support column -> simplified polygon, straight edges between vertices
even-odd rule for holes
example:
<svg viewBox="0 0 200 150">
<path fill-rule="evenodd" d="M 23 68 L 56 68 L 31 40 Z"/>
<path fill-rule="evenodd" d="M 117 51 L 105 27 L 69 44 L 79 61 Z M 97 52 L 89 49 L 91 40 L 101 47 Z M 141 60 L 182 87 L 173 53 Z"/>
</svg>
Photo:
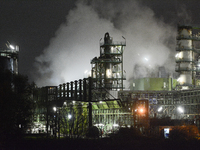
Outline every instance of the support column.
<svg viewBox="0 0 200 150">
<path fill-rule="evenodd" d="M 89 128 L 92 127 L 92 101 L 91 103 L 92 99 L 92 78 L 91 77 L 87 78 L 89 79 L 89 84 L 88 95 L 89 109 Z"/>
</svg>

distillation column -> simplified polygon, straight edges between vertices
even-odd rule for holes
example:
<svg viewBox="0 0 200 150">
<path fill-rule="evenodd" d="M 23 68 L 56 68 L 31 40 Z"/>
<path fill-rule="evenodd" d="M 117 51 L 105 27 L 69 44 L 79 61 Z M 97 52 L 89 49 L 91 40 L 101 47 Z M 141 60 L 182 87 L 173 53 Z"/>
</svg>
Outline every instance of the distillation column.
<svg viewBox="0 0 200 150">
<path fill-rule="evenodd" d="M 176 71 L 180 73 L 180 76 L 177 81 L 178 81 L 180 86 L 181 86 L 181 89 L 187 89 L 191 86 L 193 85 L 193 80 L 195 75 L 194 68 L 194 56 L 192 34 L 192 27 L 190 26 L 178 26 L 177 46 L 176 51 L 177 51 L 176 58 Z"/>
<path fill-rule="evenodd" d="M 112 36 L 111 38 L 108 32 L 106 32 L 104 38 L 104 42 L 100 43 L 100 55 L 97 59 L 97 57 L 93 58 L 91 62 L 92 68 L 91 73 L 93 81 L 93 83 L 95 87 L 95 89 L 117 90 L 122 90 L 123 88 L 123 80 L 125 80 L 125 74 L 123 70 L 123 54 L 124 48 L 126 44 L 125 42 L 114 42 Z"/>
</svg>

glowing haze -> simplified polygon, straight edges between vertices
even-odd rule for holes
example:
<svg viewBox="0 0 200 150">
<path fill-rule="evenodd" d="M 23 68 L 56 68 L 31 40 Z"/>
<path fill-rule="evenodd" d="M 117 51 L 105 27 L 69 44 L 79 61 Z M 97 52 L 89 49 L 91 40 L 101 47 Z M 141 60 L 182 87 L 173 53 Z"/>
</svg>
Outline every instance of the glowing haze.
<svg viewBox="0 0 200 150">
<path fill-rule="evenodd" d="M 90 60 L 95 57 L 99 57 L 99 40 L 104 37 L 105 32 L 109 32 L 115 41 L 124 41 L 123 36 L 126 38 L 126 47 L 124 53 L 124 69 L 126 72 L 127 81 L 131 78 L 144 77 L 157 70 L 158 66 L 165 66 L 168 71 L 174 71 L 174 59 L 175 43 L 174 41 L 176 32 L 176 28 L 172 27 L 161 20 L 157 19 L 154 15 L 154 13 L 150 8 L 142 6 L 138 2 L 130 0 L 118 1 L 113 0 L 109 1 L 96 0 L 87 2 L 78 1 L 75 8 L 71 10 L 66 18 L 66 22 L 61 25 L 57 31 L 55 37 L 51 39 L 50 44 L 43 52 L 44 53 L 36 58 L 35 66 L 37 70 L 35 77 L 36 84 L 39 86 L 58 85 L 62 83 L 81 79 L 85 77 L 84 72 L 87 70 L 91 70 Z"/>
</svg>

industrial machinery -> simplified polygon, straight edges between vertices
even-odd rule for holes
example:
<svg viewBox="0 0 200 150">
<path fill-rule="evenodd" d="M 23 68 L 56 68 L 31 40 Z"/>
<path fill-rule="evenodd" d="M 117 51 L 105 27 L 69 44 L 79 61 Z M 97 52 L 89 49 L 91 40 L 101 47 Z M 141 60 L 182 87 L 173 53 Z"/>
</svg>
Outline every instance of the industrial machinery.
<svg viewBox="0 0 200 150">
<path fill-rule="evenodd" d="M 196 49 L 194 45 L 194 41 L 200 41 L 200 37 L 192 35 L 194 27 L 182 25 L 184 26 L 178 26 L 176 65 L 176 70 L 180 75 L 176 82 L 173 78 L 159 76 L 159 80 L 155 79 L 148 80 L 143 78 L 143 82 L 139 82 L 133 81 L 134 85 L 132 90 L 124 90 L 123 84 L 123 80 L 125 80 L 125 72 L 123 69 L 123 53 L 126 45 L 126 41 L 122 42 L 114 42 L 112 37 L 110 37 L 109 33 L 105 33 L 104 40 L 100 45 L 100 57 L 94 57 L 91 61 L 91 77 L 69 83 L 64 83 L 56 87 L 45 87 L 43 88 L 46 92 L 41 99 L 44 101 L 46 107 L 43 116 L 46 116 L 46 127 L 50 126 L 50 131 L 52 131 L 55 126 L 59 132 L 67 128 L 66 135 L 75 134 L 79 134 L 83 135 L 87 127 L 96 126 L 107 133 L 115 131 L 116 128 L 126 126 L 133 126 L 138 128 L 142 131 L 145 131 L 149 126 L 149 118 L 160 118 L 167 117 L 176 120 L 183 120 L 193 122 L 200 128 L 199 123 L 200 125 L 200 89 L 198 89 L 199 83 L 199 66 L 200 62 L 199 55 L 200 50 Z M 66 120 L 66 124 L 60 124 L 61 120 Z M 56 108 L 57 112 L 54 112 L 52 108 Z M 140 87 L 139 83 L 143 83 L 144 84 Z M 64 118 L 60 117 L 63 113 Z M 147 88 L 146 85 L 150 85 Z"/>
<path fill-rule="evenodd" d="M 123 70 L 123 55 L 124 49 L 126 45 L 126 42 L 114 42 L 112 37 L 110 37 L 109 33 L 105 33 L 104 42 L 102 43 L 100 43 L 100 55 L 98 58 L 96 57 L 91 60 L 91 68 L 92 68 L 91 72 L 91 76 L 93 80 L 94 89 L 97 89 L 101 91 L 102 94 L 102 91 L 115 90 L 115 91 L 122 90 L 123 90 L 123 80 L 125 80 L 125 73 Z M 105 98 L 105 94 L 102 98 L 103 99 Z"/>
<path fill-rule="evenodd" d="M 73 134 L 84 134 L 85 130 L 84 128 L 89 128 L 94 125 L 103 127 L 104 133 L 109 133 L 107 132 L 113 131 L 117 128 L 122 125 L 133 125 L 133 117 L 131 114 L 131 106 L 122 103 L 121 99 L 119 99 L 117 94 L 119 90 L 123 91 L 123 80 L 125 80 L 125 73 L 123 70 L 123 52 L 127 42 L 114 42 L 109 33 L 105 33 L 104 42 L 100 44 L 100 56 L 93 58 L 91 62 L 92 68 L 91 73 L 91 77 L 76 81 L 68 83 L 63 83 L 56 87 L 46 87 L 42 88 L 43 91 L 41 97 L 36 96 L 37 100 L 44 104 L 45 107 L 43 112 L 39 112 L 42 108 L 40 108 L 35 115 L 35 121 L 43 122 L 47 129 L 46 130 L 47 133 L 51 133 L 55 130 L 58 130 L 58 134 L 63 129 L 63 125 L 69 127 L 65 133 L 68 135 Z M 66 123 L 59 126 L 61 120 L 66 120 Z M 53 111 L 53 108 L 59 112 L 59 115 Z M 78 126 L 83 127 L 79 132 Z M 43 116 L 47 119 L 38 119 Z M 70 114 L 71 117 L 64 117 Z M 124 104 L 127 105 L 123 108 Z M 46 120 L 46 123 L 43 121 Z"/>
<path fill-rule="evenodd" d="M 199 58 L 200 50 L 195 48 L 194 41 L 200 41 L 200 39 L 199 34 L 193 35 L 193 30 L 198 28 L 190 26 L 182 25 L 178 25 L 177 48 L 176 46 L 176 49 L 177 53 L 175 57 L 176 59 L 176 66 L 175 70 L 180 73 L 180 77 L 178 79 L 179 84 L 180 88 L 178 89 L 182 89 L 182 90 L 191 88 L 192 87 L 199 86 L 196 76 L 198 73 L 200 69 L 199 68 Z"/>
</svg>

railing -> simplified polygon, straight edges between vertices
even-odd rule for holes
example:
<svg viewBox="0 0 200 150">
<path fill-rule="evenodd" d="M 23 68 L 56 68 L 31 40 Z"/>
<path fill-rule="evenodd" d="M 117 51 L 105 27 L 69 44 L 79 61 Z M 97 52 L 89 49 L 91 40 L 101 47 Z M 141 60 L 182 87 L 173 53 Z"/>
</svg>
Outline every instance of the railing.
<svg viewBox="0 0 200 150">
<path fill-rule="evenodd" d="M 175 71 L 179 72 L 177 71 L 193 71 L 200 72 L 200 68 L 192 67 L 194 68 L 184 67 L 177 67 L 176 66 Z"/>
<path fill-rule="evenodd" d="M 182 46 L 180 47 L 176 47 L 176 51 L 189 51 L 198 50 L 194 48 L 195 47 L 189 48 Z"/>
<path fill-rule="evenodd" d="M 93 59 L 92 58 L 91 63 L 99 62 L 104 63 L 121 63 L 123 62 L 119 59 L 108 59 L 110 60 L 102 59 Z"/>
<path fill-rule="evenodd" d="M 190 40 L 198 40 L 196 41 L 200 40 L 200 36 L 196 35 L 191 35 L 187 36 L 181 35 L 179 35 L 175 38 L 178 40 L 183 40 L 181 39 Z"/>
<path fill-rule="evenodd" d="M 176 62 L 195 62 L 195 60 L 191 58 L 176 58 L 176 60 L 175 58 Z"/>
<path fill-rule="evenodd" d="M 118 42 L 120 41 L 114 41 L 110 43 L 107 43 L 101 42 L 100 45 L 101 46 L 105 45 L 103 46 L 109 45 L 107 46 L 112 45 L 117 45 L 115 46 L 120 45 L 125 46 L 126 44 L 126 42 L 124 41 Z"/>
</svg>

